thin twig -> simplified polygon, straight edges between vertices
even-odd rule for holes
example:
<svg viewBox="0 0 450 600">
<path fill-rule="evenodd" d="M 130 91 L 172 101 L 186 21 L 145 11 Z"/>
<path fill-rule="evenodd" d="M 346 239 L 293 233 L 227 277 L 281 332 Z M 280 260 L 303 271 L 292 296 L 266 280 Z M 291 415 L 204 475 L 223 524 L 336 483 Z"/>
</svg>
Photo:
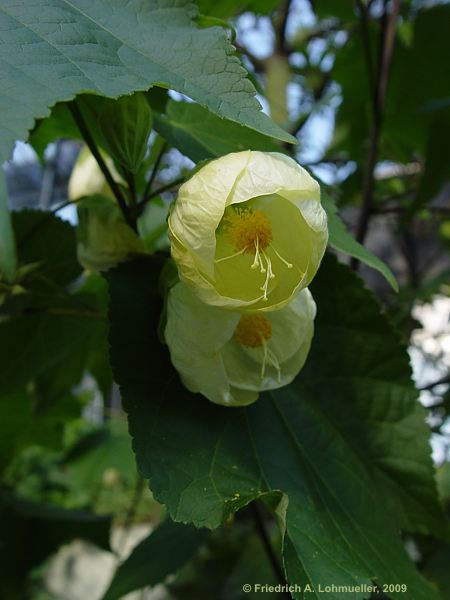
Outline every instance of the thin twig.
<svg viewBox="0 0 450 600">
<path fill-rule="evenodd" d="M 374 171 L 376 164 L 383 120 L 384 105 L 395 37 L 397 20 L 399 12 L 401 0 L 393 0 L 392 10 L 386 22 L 386 28 L 383 37 L 383 42 L 381 50 L 377 82 L 373 104 L 373 119 L 368 156 L 363 184 L 362 197 L 362 206 L 356 234 L 357 241 L 363 243 L 366 235 L 373 206 L 374 178 Z M 352 262 L 352 267 L 357 269 L 358 261 L 354 259 Z"/>
<path fill-rule="evenodd" d="M 112 176 L 105 162 L 102 157 L 82 115 L 75 101 L 68 104 L 69 109 L 78 128 L 82 136 L 99 166 L 120 207 L 126 221 L 136 231 L 136 225 L 130 217 L 126 201 L 119 186 Z"/>
<path fill-rule="evenodd" d="M 418 389 L 421 391 L 429 391 L 440 385 L 449 384 L 450 382 L 450 374 L 445 375 L 447 376 L 442 377 L 436 381 L 435 381 L 420 388 Z"/>
<path fill-rule="evenodd" d="M 61 204 L 49 211 L 47 211 L 51 214 L 55 214 L 61 210 L 71 205 L 75 205 L 82 199 L 78 199 L 74 200 L 70 200 L 65 202 Z"/>
<path fill-rule="evenodd" d="M 267 532 L 265 528 L 264 521 L 259 508 L 256 502 L 252 502 L 250 505 L 250 509 L 255 523 L 256 529 L 260 537 L 267 555 L 278 581 L 284 586 L 288 585 L 282 568 L 274 551 Z M 282 594 L 287 598 L 291 599 L 290 593 L 286 591 Z"/>
<path fill-rule="evenodd" d="M 145 480 L 140 473 L 138 473 L 135 487 L 131 501 L 126 513 L 123 525 L 123 531 L 120 539 L 117 544 L 117 548 L 119 555 L 123 554 L 125 550 L 125 546 L 128 538 L 129 529 L 133 523 L 140 502 L 145 488 Z"/>
<path fill-rule="evenodd" d="M 182 176 L 170 182 L 155 190 L 149 194 L 147 199 L 149 200 L 165 192 L 170 190 L 174 187 L 181 184 L 185 181 L 185 178 L 186 177 Z"/>
<path fill-rule="evenodd" d="M 154 166 L 149 179 L 146 185 L 143 195 L 141 205 L 145 205 L 149 198 L 150 191 L 156 177 L 163 156 L 166 151 L 168 146 L 167 142 L 164 142 L 157 157 L 155 161 Z"/>
</svg>

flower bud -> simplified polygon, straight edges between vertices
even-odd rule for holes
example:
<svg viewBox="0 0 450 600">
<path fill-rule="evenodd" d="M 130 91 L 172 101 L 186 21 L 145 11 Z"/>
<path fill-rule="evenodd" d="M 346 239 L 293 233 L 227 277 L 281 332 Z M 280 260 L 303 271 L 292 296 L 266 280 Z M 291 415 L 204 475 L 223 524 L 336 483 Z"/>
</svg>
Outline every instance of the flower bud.
<svg viewBox="0 0 450 600">
<path fill-rule="evenodd" d="M 325 250 L 328 238 L 326 214 L 320 203 L 320 189 L 318 183 L 292 159 L 282 154 L 250 151 L 229 154 L 210 162 L 196 172 L 181 188 L 169 218 L 169 232 L 173 257 L 178 266 L 180 277 L 206 304 L 243 310 L 275 310 L 287 304 L 297 292 L 308 285 L 316 273 Z"/>
<path fill-rule="evenodd" d="M 113 198 L 115 198 L 95 158 L 87 147 L 81 150 L 71 174 L 68 185 L 68 199 L 74 201 L 84 196 L 88 196 L 96 194 Z M 102 152 L 104 161 L 113 177 L 116 182 L 123 182 L 117 171 L 111 158 Z"/>
<path fill-rule="evenodd" d="M 145 252 L 144 244 L 136 234 L 125 221 L 121 212 L 114 200 L 101 196 L 91 196 L 80 201 L 77 207 L 79 222 L 77 229 L 77 248 L 78 260 L 83 267 L 92 271 L 104 271 L 128 259 L 133 255 Z"/>
<path fill-rule="evenodd" d="M 313 322 L 316 310 L 315 303 L 308 289 L 300 291 L 288 305 L 277 311 L 265 312 L 240 312 L 207 305 L 200 301 L 186 285 L 179 281 L 170 291 L 167 304 L 167 320 L 165 335 L 173 363 L 186 387 L 194 393 L 201 393 L 212 402 L 228 406 L 243 406 L 256 401 L 260 391 L 278 388 L 288 384 L 293 380 L 305 363 L 313 335 Z"/>
</svg>

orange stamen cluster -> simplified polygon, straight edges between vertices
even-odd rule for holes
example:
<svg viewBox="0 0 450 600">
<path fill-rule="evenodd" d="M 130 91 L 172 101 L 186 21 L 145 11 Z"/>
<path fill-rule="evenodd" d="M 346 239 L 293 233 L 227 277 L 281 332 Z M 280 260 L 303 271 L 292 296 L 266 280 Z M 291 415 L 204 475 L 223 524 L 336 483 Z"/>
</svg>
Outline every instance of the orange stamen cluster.
<svg viewBox="0 0 450 600">
<path fill-rule="evenodd" d="M 244 253 L 255 254 L 257 247 L 262 250 L 268 247 L 271 243 L 273 239 L 272 229 L 270 221 L 261 211 L 237 207 L 239 208 L 232 207 L 227 213 L 224 222 L 226 226 L 225 236 L 228 242 L 238 251 L 246 251 Z"/>
<path fill-rule="evenodd" d="M 235 330 L 234 335 L 235 340 L 242 345 L 251 348 L 257 348 L 262 346 L 272 337 L 272 328 L 270 322 L 266 316 L 259 314 L 250 314 L 242 316 Z"/>
</svg>

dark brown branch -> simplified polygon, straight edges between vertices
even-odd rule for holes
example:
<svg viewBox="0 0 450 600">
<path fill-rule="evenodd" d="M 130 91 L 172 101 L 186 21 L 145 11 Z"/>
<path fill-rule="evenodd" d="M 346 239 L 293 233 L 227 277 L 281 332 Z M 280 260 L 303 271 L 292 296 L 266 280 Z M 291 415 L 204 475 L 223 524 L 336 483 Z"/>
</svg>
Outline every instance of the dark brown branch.
<svg viewBox="0 0 450 600">
<path fill-rule="evenodd" d="M 142 199 L 141 206 L 145 205 L 148 201 L 150 193 L 150 191 L 156 177 L 163 156 L 166 151 L 168 146 L 167 142 L 164 142 L 156 159 L 150 176 L 145 188 Z"/>
<path fill-rule="evenodd" d="M 275 54 L 286 55 L 288 54 L 288 49 L 286 39 L 286 31 L 289 15 L 291 3 L 291 0 L 284 0 L 279 10 L 277 21 L 275 29 L 275 43 L 274 52 Z"/>
<path fill-rule="evenodd" d="M 420 391 L 429 391 L 440 385 L 449 384 L 450 382 L 450 374 L 447 375 L 435 381 L 420 388 L 419 387 Z"/>
<path fill-rule="evenodd" d="M 76 124 L 84 140 L 88 146 L 114 195 L 127 222 L 136 231 L 136 225 L 130 217 L 126 201 L 119 186 L 112 176 L 99 150 L 75 101 L 68 104 L 69 109 Z"/>
<path fill-rule="evenodd" d="M 182 184 L 185 180 L 185 176 L 182 176 L 166 184 L 155 190 L 148 195 L 148 200 L 149 200 L 165 192 L 170 190 L 175 187 Z"/>
<path fill-rule="evenodd" d="M 244 46 L 238 43 L 234 43 L 236 50 L 240 53 L 246 56 L 252 65 L 255 72 L 257 73 L 261 73 L 265 72 L 266 66 L 266 61 L 263 59 L 261 59 L 256 56 Z"/>
<path fill-rule="evenodd" d="M 377 81 L 373 105 L 373 120 L 370 138 L 370 143 L 365 173 L 363 182 L 362 197 L 362 205 L 360 217 L 357 228 L 356 237 L 359 242 L 363 244 L 367 231 L 369 222 L 373 207 L 374 177 L 374 171 L 376 164 L 383 120 L 384 106 L 395 37 L 397 20 L 399 12 L 401 0 L 393 0 L 392 8 L 391 12 L 385 22 L 385 27 L 383 33 L 383 43 L 381 49 Z M 358 261 L 353 259 L 352 264 L 353 268 L 357 268 Z"/>
<path fill-rule="evenodd" d="M 272 545 L 265 527 L 263 517 L 256 502 L 252 502 L 250 505 L 250 509 L 255 523 L 256 530 L 261 539 L 264 548 L 273 570 L 279 582 L 284 586 L 288 585 L 282 568 L 274 551 Z M 282 594 L 287 598 L 291 599 L 291 594 L 287 591 Z"/>
</svg>

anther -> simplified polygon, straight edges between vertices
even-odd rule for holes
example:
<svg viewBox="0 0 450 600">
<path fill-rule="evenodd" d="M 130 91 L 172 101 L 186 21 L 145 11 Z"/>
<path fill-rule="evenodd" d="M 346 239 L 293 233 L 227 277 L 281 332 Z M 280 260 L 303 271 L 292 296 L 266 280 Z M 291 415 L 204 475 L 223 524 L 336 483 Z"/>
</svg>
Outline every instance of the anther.
<svg viewBox="0 0 450 600">
<path fill-rule="evenodd" d="M 293 268 L 293 265 L 283 258 L 272 245 L 270 246 L 276 255 L 287 267 L 289 269 Z"/>
</svg>

